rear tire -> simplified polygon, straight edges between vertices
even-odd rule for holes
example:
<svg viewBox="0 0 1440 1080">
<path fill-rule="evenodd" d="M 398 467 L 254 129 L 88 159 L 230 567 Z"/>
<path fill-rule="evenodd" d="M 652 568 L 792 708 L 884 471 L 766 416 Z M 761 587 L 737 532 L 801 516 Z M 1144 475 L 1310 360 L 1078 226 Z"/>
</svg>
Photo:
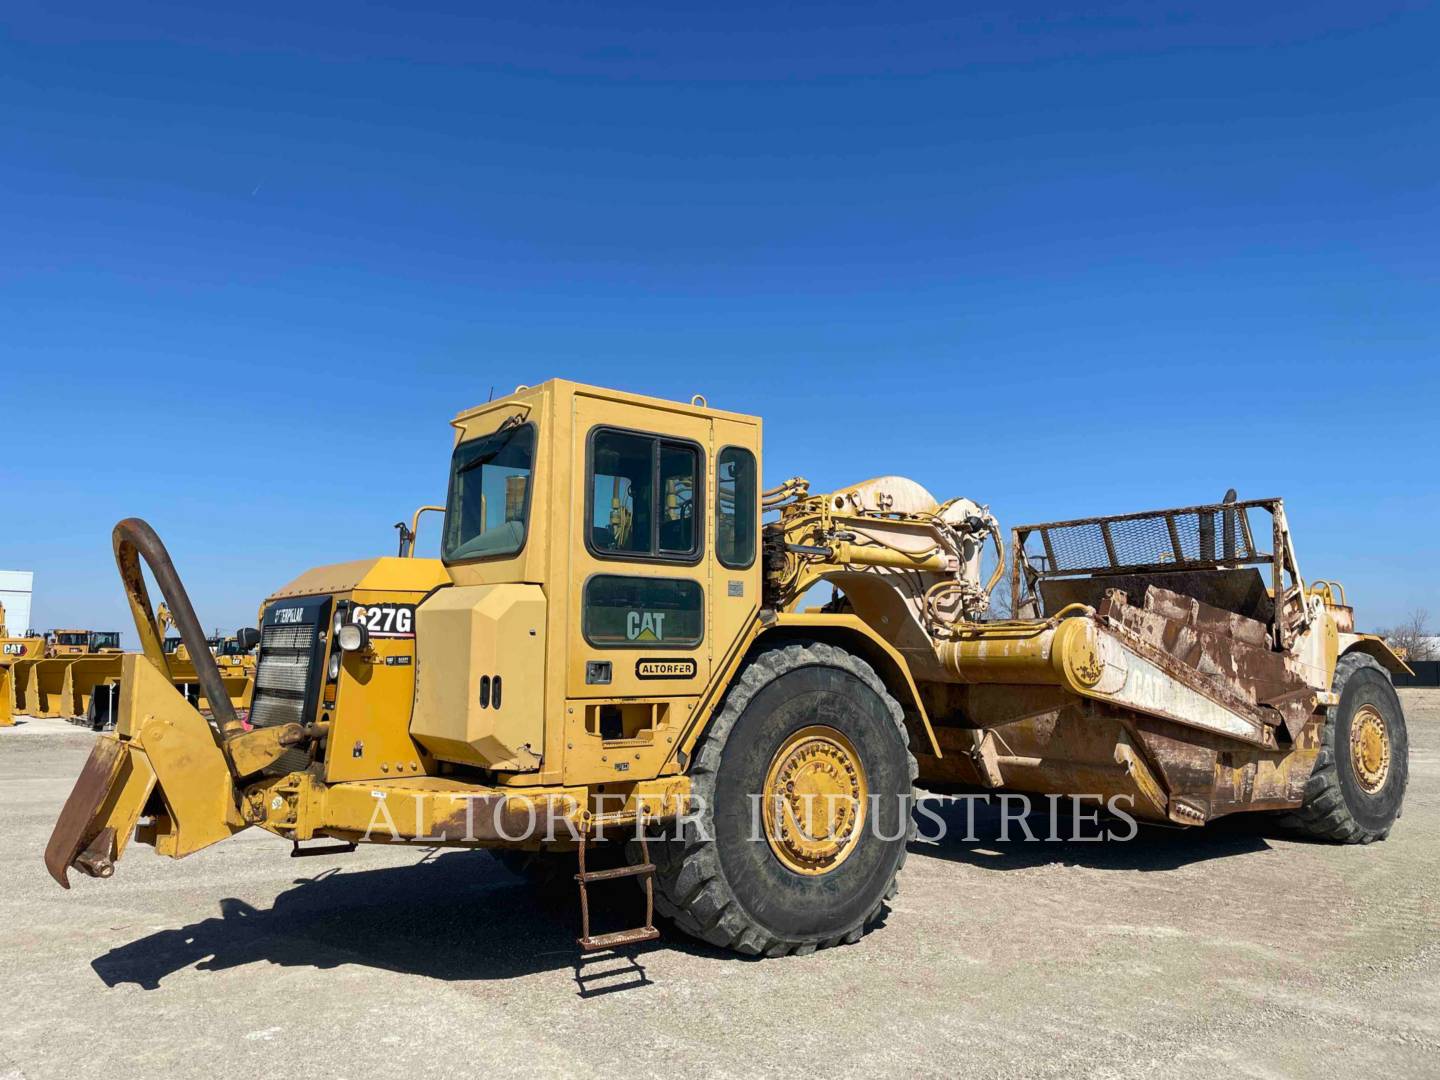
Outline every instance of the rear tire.
<svg viewBox="0 0 1440 1080">
<path fill-rule="evenodd" d="M 723 705 L 696 750 L 691 774 L 693 810 L 678 832 L 650 841 L 658 910 L 687 933 L 706 942 L 751 955 L 777 956 L 854 942 L 881 917 L 886 900 L 897 894 L 896 880 L 916 830 L 912 815 L 916 762 L 910 751 L 901 708 L 869 665 L 833 645 L 805 642 L 769 649 L 750 660 L 730 688 Z M 840 811 L 838 828 L 830 818 L 797 835 L 798 820 L 764 792 L 809 791 L 816 782 L 842 792 L 838 804 L 862 807 L 851 820 Z M 763 800 L 777 805 L 773 822 L 764 820 Z M 826 841 L 811 849 L 805 844 L 822 834 Z"/>
<path fill-rule="evenodd" d="M 1307 785 L 1303 807 L 1289 818 L 1292 825 L 1307 835 L 1342 843 L 1369 843 L 1386 837 L 1400 814 L 1408 778 L 1408 738 L 1403 711 L 1388 673 L 1374 659 L 1363 653 L 1348 653 L 1338 660 L 1333 685 L 1339 702 L 1327 708 L 1319 755 Z"/>
</svg>

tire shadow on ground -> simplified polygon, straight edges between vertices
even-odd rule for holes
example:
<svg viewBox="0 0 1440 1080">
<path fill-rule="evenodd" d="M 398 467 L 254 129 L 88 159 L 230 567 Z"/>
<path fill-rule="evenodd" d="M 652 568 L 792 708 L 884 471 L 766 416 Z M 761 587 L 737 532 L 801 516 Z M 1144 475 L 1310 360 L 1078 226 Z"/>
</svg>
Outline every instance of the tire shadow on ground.
<svg viewBox="0 0 1440 1080">
<path fill-rule="evenodd" d="M 908 849 L 912 855 L 962 863 L 989 871 L 1012 871 L 1056 864 L 1111 870 L 1148 872 L 1172 870 L 1199 862 L 1272 849 L 1266 837 L 1284 835 L 1271 819 L 1253 815 L 1235 815 L 1202 827 L 1138 825 L 1133 829 L 1129 822 L 1085 809 L 1078 828 L 1069 801 L 1062 801 L 1053 819 L 1044 800 L 1039 800 L 1042 811 L 1022 817 L 1012 814 L 1007 817 L 994 797 L 988 803 L 926 799 L 916 813 L 918 836 Z"/>
<path fill-rule="evenodd" d="M 482 851 L 432 853 L 413 865 L 346 872 L 339 865 L 298 880 L 266 909 L 233 897 L 219 900 L 220 914 L 176 929 L 159 931 L 111 949 L 90 963 L 106 986 L 129 984 L 156 990 L 165 978 L 182 970 L 221 971 L 262 961 L 282 966 L 327 969 L 353 964 L 448 981 L 509 979 L 549 970 L 571 969 L 582 998 L 651 983 L 639 961 L 645 947 L 582 955 L 578 947 L 578 899 L 572 882 L 540 890 L 517 878 Z M 643 915 L 643 897 L 635 888 L 592 889 L 591 908 L 596 933 L 635 925 Z M 691 949 L 690 939 L 669 930 L 653 947 Z M 731 954 L 701 946 L 693 952 L 730 960 Z"/>
<path fill-rule="evenodd" d="M 220 971 L 259 962 L 324 970 L 352 964 L 449 981 L 510 979 L 569 967 L 581 998 L 652 985 L 640 960 L 647 949 L 661 948 L 725 962 L 756 960 L 700 943 L 661 921 L 663 938 L 645 947 L 585 955 L 578 949 L 578 899 L 572 883 L 563 880 L 541 889 L 522 881 L 482 851 L 431 852 L 413 865 L 348 871 L 341 864 L 297 880 L 265 909 L 230 896 L 219 901 L 219 914 L 176 929 L 159 931 L 110 949 L 90 963 L 107 987 L 129 984 L 152 990 L 181 970 Z M 909 846 L 914 856 L 943 859 L 989 871 L 1006 871 L 1056 863 L 1122 871 L 1164 871 L 1207 860 L 1269 850 L 1265 835 L 1280 835 L 1269 818 L 1239 816 L 1199 829 L 1140 827 L 1132 840 L 1047 841 L 1051 820 L 1042 814 L 1025 819 L 1037 841 L 1028 842 L 1015 819 L 1006 822 L 997 806 L 976 804 L 972 829 L 963 803 L 929 805 L 946 827 L 940 840 L 934 820 L 918 814 L 920 838 Z M 595 933 L 636 925 L 643 914 L 643 900 L 635 887 L 618 884 L 590 896 Z M 1085 826 L 1085 834 L 1130 831 L 1127 822 L 1102 818 Z"/>
</svg>

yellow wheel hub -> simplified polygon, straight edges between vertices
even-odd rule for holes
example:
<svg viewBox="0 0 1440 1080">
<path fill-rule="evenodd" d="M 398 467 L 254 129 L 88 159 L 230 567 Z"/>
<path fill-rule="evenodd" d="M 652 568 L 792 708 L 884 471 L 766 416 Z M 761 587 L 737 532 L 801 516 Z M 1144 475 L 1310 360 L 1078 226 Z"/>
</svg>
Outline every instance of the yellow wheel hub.
<svg viewBox="0 0 1440 1080">
<path fill-rule="evenodd" d="M 1383 787 L 1388 776 L 1391 754 L 1387 725 L 1383 716 L 1374 706 L 1367 704 L 1359 708 L 1352 719 L 1350 745 L 1353 770 L 1359 784 L 1367 793 L 1374 794 Z"/>
<path fill-rule="evenodd" d="M 858 843 L 866 818 L 868 786 L 862 761 L 849 740 L 834 728 L 815 724 L 792 734 L 778 749 L 767 772 L 763 789 L 763 820 L 767 841 L 778 859 L 793 872 L 810 875 L 826 874 L 842 864 Z"/>
</svg>

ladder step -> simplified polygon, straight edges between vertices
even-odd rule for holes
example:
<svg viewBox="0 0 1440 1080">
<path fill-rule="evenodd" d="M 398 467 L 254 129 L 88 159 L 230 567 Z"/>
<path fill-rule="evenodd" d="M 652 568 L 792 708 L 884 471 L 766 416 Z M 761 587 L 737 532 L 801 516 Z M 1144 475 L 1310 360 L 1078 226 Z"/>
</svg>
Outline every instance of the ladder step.
<svg viewBox="0 0 1440 1080">
<path fill-rule="evenodd" d="M 641 864 L 575 874 L 575 880 L 585 883 L 605 881 L 634 876 L 651 876 L 655 871 L 655 865 L 649 862 Z"/>
<path fill-rule="evenodd" d="M 659 939 L 660 931 L 654 927 L 644 927 L 636 929 L 615 932 L 576 939 L 584 952 L 594 951 L 641 943 Z"/>
</svg>

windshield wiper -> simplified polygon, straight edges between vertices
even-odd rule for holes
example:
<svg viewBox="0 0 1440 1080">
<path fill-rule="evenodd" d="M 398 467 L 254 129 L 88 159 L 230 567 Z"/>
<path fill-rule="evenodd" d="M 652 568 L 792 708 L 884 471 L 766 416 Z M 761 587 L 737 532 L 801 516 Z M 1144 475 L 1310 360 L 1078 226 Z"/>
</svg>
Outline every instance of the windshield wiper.
<svg viewBox="0 0 1440 1080">
<path fill-rule="evenodd" d="M 486 453 L 469 461 L 455 471 L 457 476 L 463 475 L 474 469 L 490 462 L 507 446 L 515 431 L 523 420 L 523 414 L 514 414 L 509 417 L 492 433 L 483 438 L 488 439 L 493 439 L 508 432 L 510 436 L 501 441 Z"/>
</svg>

